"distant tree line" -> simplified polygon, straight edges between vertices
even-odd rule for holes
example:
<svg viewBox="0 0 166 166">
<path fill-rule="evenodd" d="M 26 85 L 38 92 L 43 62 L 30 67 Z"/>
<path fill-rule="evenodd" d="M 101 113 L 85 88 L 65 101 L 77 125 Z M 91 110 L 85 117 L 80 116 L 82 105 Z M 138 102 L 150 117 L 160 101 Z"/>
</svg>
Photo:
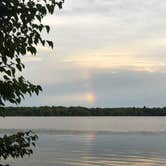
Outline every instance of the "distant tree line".
<svg viewBox="0 0 166 166">
<path fill-rule="evenodd" d="M 77 106 L 78 107 L 73 107 L 53 106 L 51 107 L 47 106 L 44 106 L 40 107 L 4 107 L 0 108 L 0 115 L 3 116 L 166 116 L 166 107 L 160 108 L 149 108 L 145 107 L 141 108 L 134 107 L 124 108 L 89 108 Z"/>
</svg>

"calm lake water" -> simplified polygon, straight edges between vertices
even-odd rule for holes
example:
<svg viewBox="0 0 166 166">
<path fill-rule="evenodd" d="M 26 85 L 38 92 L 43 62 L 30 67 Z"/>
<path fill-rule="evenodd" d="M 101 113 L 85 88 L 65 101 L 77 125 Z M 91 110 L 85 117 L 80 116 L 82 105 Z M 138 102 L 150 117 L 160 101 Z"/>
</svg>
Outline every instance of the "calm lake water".
<svg viewBox="0 0 166 166">
<path fill-rule="evenodd" d="M 9 161 L 11 165 L 16 166 L 92 166 L 116 166 L 121 165 L 130 166 L 128 165 L 137 166 L 155 166 L 166 165 L 166 117 L 32 117 L 8 117 L 6 118 L 0 118 L 0 130 L 2 133 L 7 132 L 14 132 L 17 130 L 24 130 L 31 129 L 37 132 L 39 136 L 39 140 L 33 156 L 22 159 Z"/>
</svg>

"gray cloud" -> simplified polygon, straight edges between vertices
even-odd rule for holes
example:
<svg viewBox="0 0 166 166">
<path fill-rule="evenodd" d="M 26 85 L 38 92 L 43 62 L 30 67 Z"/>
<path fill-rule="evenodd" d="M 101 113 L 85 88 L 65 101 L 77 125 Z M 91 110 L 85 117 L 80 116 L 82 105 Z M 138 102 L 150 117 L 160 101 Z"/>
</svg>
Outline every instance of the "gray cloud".
<svg viewBox="0 0 166 166">
<path fill-rule="evenodd" d="M 121 72 L 114 74 L 108 71 L 103 72 L 102 74 L 101 70 L 98 75 L 97 72 L 93 78 L 93 86 L 95 93 L 97 96 L 96 105 L 101 106 L 106 106 L 110 107 L 111 106 L 115 107 L 122 106 L 145 106 L 143 105 L 150 106 L 163 106 L 165 105 L 165 101 L 166 91 L 165 86 L 166 82 L 166 78 L 165 74 L 157 73 L 140 72 L 126 71 Z"/>
<path fill-rule="evenodd" d="M 150 106 L 164 106 L 165 104 L 166 89 L 165 88 L 166 82 L 166 78 L 165 74 L 160 73 L 156 73 L 125 71 L 120 71 L 116 73 L 113 73 L 107 70 L 100 70 L 93 73 L 90 81 L 91 85 L 90 89 L 86 86 L 86 82 L 82 81 L 83 82 L 65 82 L 62 84 L 52 85 L 48 85 L 44 86 L 44 92 L 38 97 L 34 97 L 23 102 L 23 105 L 30 104 L 30 103 L 34 105 L 36 103 L 40 105 L 46 105 L 50 104 L 54 105 L 61 104 L 69 106 L 70 105 L 79 105 L 92 106 L 107 107 L 130 106 L 145 106 L 143 105 Z M 96 98 L 95 103 L 89 103 L 84 100 L 78 100 L 77 96 L 90 90 L 94 92 Z M 66 96 L 70 96 L 67 99 Z M 73 98 L 74 94 L 76 96 Z M 69 99 L 71 95 L 71 100 Z"/>
</svg>

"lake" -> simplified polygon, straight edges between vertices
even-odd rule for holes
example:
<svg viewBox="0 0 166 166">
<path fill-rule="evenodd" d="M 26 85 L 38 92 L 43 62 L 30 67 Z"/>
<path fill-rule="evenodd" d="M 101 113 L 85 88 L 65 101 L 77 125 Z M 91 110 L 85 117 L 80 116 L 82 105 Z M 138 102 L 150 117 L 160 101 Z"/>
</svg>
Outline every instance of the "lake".
<svg viewBox="0 0 166 166">
<path fill-rule="evenodd" d="M 22 159 L 8 161 L 11 165 L 16 166 L 92 166 L 115 166 L 122 165 L 126 166 L 130 165 L 143 166 L 155 166 L 166 165 L 166 117 L 7 117 L 5 118 L 0 118 L 0 129 L 1 133 L 10 133 L 15 132 L 18 130 L 26 130 L 31 129 L 37 132 L 39 136 L 39 140 L 33 156 Z"/>
</svg>

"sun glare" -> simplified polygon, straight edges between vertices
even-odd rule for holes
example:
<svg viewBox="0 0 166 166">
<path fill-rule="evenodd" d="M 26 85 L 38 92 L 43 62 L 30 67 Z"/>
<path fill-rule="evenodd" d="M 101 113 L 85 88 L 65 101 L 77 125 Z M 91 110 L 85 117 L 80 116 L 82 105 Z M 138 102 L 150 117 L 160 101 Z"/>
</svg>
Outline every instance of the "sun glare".
<svg viewBox="0 0 166 166">
<path fill-rule="evenodd" d="M 96 98 L 94 94 L 94 93 L 91 92 L 86 94 L 86 99 L 87 99 L 89 103 L 93 104 L 95 102 L 95 98 Z"/>
</svg>

